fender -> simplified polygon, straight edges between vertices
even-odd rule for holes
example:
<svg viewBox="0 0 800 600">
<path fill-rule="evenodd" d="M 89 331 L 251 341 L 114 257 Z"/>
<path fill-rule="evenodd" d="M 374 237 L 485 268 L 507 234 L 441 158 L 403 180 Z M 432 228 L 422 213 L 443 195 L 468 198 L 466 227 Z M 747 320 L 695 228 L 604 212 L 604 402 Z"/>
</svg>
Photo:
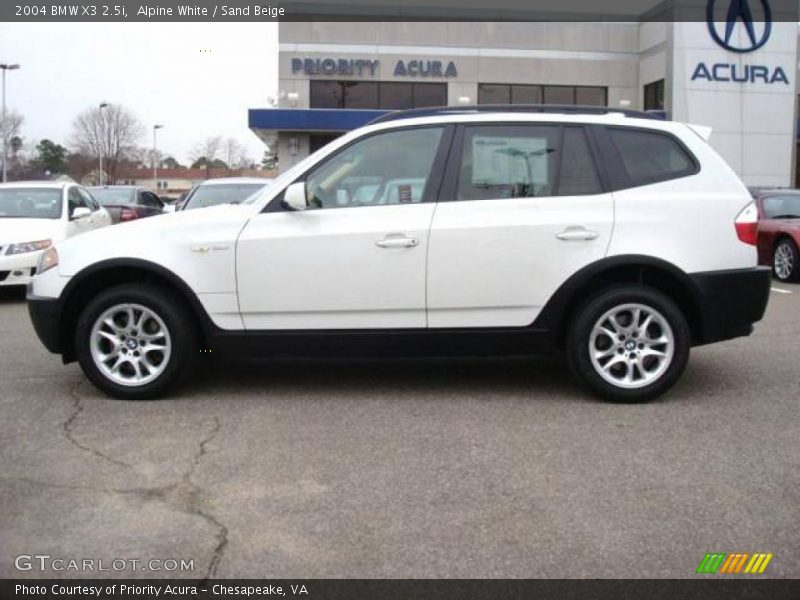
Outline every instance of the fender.
<svg viewBox="0 0 800 600">
<path fill-rule="evenodd" d="M 94 263 L 77 272 L 66 285 L 59 298 L 59 309 L 61 325 L 59 344 L 62 350 L 64 361 L 68 363 L 74 356 L 71 348 L 70 335 L 78 316 L 78 308 L 73 299 L 89 294 L 94 295 L 94 286 L 86 284 L 101 273 L 132 269 L 150 274 L 166 282 L 186 300 L 201 327 L 203 335 L 207 338 L 216 328 L 196 294 L 184 280 L 173 272 L 158 264 L 147 260 L 132 258 L 115 258 Z M 132 281 L 124 277 L 119 283 Z"/>
<path fill-rule="evenodd" d="M 672 263 L 647 255 L 626 254 L 607 257 L 589 264 L 578 271 L 559 287 L 548 301 L 531 326 L 535 328 L 549 331 L 555 341 L 562 338 L 567 320 L 571 312 L 586 296 L 587 292 L 604 287 L 614 281 L 643 282 L 645 271 L 649 270 L 666 274 L 682 289 L 685 295 L 684 300 L 691 302 L 691 306 L 687 317 L 693 330 L 694 337 L 701 339 L 706 326 L 706 318 L 701 308 L 702 293 L 690 275 Z"/>
</svg>

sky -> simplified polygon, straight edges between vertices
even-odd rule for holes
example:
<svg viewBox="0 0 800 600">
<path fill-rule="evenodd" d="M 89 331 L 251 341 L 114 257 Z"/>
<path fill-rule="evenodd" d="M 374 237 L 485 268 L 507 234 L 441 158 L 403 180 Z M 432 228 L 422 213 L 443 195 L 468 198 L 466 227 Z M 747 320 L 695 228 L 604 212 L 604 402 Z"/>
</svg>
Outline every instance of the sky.
<svg viewBox="0 0 800 600">
<path fill-rule="evenodd" d="M 157 123 L 165 126 L 158 131 L 158 149 L 186 164 L 195 146 L 205 138 L 217 135 L 235 138 L 246 147 L 251 158 L 259 162 L 265 146 L 247 127 L 247 109 L 268 107 L 268 98 L 277 92 L 277 23 L 0 23 L 0 63 L 20 63 L 21 69 L 7 74 L 7 106 L 20 112 L 25 117 L 22 134 L 26 146 L 47 138 L 69 147 L 72 121 L 79 112 L 104 101 L 125 105 L 139 118 L 146 130 L 139 144 L 148 148 L 152 146 L 152 126 Z"/>
</svg>

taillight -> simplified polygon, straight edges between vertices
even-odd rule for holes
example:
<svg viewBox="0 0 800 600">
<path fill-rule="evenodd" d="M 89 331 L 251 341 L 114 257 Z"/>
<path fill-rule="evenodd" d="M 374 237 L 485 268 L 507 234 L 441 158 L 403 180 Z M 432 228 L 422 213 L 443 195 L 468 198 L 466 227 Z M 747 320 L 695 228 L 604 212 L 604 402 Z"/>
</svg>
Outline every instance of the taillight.
<svg viewBox="0 0 800 600">
<path fill-rule="evenodd" d="M 758 216 L 757 209 L 755 202 L 751 202 L 740 211 L 734 222 L 737 235 L 740 241 L 750 245 L 757 245 Z"/>
<path fill-rule="evenodd" d="M 130 221 L 138 218 L 136 213 L 130 209 L 126 208 L 122 208 L 120 214 L 120 221 Z"/>
</svg>

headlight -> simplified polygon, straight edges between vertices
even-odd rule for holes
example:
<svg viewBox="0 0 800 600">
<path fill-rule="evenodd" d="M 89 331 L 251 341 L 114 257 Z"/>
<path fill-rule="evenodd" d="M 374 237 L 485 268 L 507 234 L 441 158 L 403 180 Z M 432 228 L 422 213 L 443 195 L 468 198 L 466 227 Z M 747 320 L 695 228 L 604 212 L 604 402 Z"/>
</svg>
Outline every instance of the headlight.
<svg viewBox="0 0 800 600">
<path fill-rule="evenodd" d="M 39 258 L 37 269 L 37 274 L 40 274 L 58 265 L 59 263 L 59 258 L 55 247 L 49 247 Z"/>
<path fill-rule="evenodd" d="M 37 251 L 48 248 L 53 244 L 51 239 L 21 243 L 11 244 L 8 248 L 6 255 L 12 255 Z"/>
</svg>

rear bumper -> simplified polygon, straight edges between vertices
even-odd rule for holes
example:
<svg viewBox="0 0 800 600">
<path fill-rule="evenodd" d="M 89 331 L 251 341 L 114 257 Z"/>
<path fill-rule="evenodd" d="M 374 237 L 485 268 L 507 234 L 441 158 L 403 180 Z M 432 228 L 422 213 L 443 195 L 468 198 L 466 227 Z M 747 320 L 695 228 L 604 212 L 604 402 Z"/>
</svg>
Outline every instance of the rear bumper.
<svg viewBox="0 0 800 600">
<path fill-rule="evenodd" d="M 62 353 L 61 328 L 61 304 L 58 298 L 46 298 L 33 296 L 28 286 L 27 304 L 32 323 L 39 339 L 50 352 L 58 354 Z"/>
<path fill-rule="evenodd" d="M 703 335 L 695 342 L 699 345 L 750 335 L 754 324 L 762 319 L 769 299 L 771 280 L 771 270 L 766 267 L 697 273 L 690 276 L 696 287 L 703 319 Z"/>
</svg>

